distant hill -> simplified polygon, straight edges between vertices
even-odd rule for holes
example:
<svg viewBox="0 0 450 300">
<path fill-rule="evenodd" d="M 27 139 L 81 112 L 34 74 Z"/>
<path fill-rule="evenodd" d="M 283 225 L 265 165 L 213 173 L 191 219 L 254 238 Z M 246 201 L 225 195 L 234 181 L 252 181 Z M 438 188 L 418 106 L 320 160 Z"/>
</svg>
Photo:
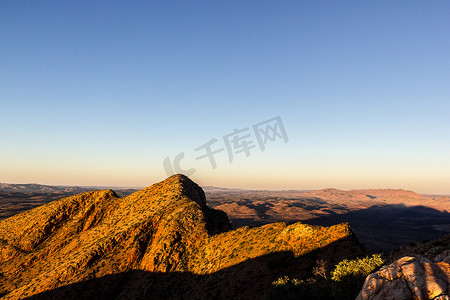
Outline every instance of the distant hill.
<svg viewBox="0 0 450 300">
<path fill-rule="evenodd" d="M 288 191 L 252 190 L 228 190 L 212 189 L 206 190 L 209 205 L 226 212 L 235 227 L 248 225 L 255 226 L 281 221 L 290 222 L 300 221 L 311 224 L 327 226 L 344 222 L 348 222 L 361 242 L 370 250 L 388 250 L 408 242 L 436 239 L 450 232 L 450 197 L 435 195 L 422 195 L 409 191 L 398 189 L 372 189 L 347 191 L 329 188 L 321 190 L 305 192 L 292 190 Z"/>
<path fill-rule="evenodd" d="M 271 282 L 282 275 L 291 275 L 301 279 L 309 274 L 317 259 L 326 259 L 332 266 L 342 259 L 362 253 L 360 245 L 347 223 L 326 227 L 296 223 L 289 225 L 280 222 L 254 228 L 242 227 L 233 231 L 226 213 L 208 207 L 203 189 L 183 175 L 174 175 L 164 181 L 121 198 L 112 190 L 93 191 L 59 199 L 0 221 L 0 293 L 3 299 L 111 299 L 164 299 L 171 298 L 198 299 L 263 298 L 267 293 Z"/>
<path fill-rule="evenodd" d="M 376 189 L 354 190 L 346 191 L 335 189 L 324 189 L 305 193 L 301 193 L 306 197 L 315 197 L 341 204 L 344 203 L 350 206 L 354 205 L 363 206 L 378 204 L 401 204 L 409 206 L 413 206 L 420 205 L 429 207 L 441 211 L 446 211 L 450 212 L 450 196 L 431 196 L 418 194 L 412 191 L 400 189 Z"/>
<path fill-rule="evenodd" d="M 102 190 L 107 188 L 100 186 L 59 186 L 45 185 L 33 183 L 25 184 L 20 184 L 0 183 L 0 192 L 9 193 L 71 193 L 76 194 L 96 190 Z M 117 191 L 122 191 L 130 193 L 140 190 L 135 188 L 113 188 Z"/>
<path fill-rule="evenodd" d="M 30 184 L 16 184 L 0 183 L 0 191 L 5 192 L 18 192 L 22 193 L 35 192 L 68 192 L 81 193 L 89 190 L 88 189 L 75 186 L 51 186 L 32 183 Z"/>
</svg>

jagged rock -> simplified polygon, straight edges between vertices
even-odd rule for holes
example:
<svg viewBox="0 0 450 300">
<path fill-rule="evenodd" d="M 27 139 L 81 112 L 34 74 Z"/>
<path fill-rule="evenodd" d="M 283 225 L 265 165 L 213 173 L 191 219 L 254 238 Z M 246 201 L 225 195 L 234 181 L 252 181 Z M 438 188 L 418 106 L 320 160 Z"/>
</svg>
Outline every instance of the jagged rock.
<svg viewBox="0 0 450 300">
<path fill-rule="evenodd" d="M 391 264 L 383 267 L 378 271 L 369 275 L 366 279 L 362 289 L 356 300 L 379 300 L 383 299 L 400 300 L 415 299 L 419 300 L 432 299 L 448 299 L 448 295 L 450 282 L 450 265 L 445 262 L 441 262 L 435 263 L 428 259 L 423 257 L 404 257 Z"/>
<path fill-rule="evenodd" d="M 432 259 L 434 260 L 432 261 L 437 262 L 445 262 L 449 264 L 450 264 L 450 250 L 446 250 Z"/>
</svg>

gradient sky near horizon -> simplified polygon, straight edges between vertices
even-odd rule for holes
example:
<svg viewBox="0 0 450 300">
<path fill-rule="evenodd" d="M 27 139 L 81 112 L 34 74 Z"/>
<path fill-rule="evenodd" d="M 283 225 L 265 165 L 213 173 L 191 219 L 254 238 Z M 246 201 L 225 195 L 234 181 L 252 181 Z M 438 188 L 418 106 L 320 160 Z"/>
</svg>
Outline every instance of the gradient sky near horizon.
<svg viewBox="0 0 450 300">
<path fill-rule="evenodd" d="M 450 1 L 82 1 L 1 1 L 0 6 L 0 123 L 2 130 L 0 149 L 0 182 L 64 185 L 130 186 L 147 186 L 166 178 L 163 160 L 185 151 L 182 167 L 197 169 L 191 177 L 201 185 L 262 189 L 377 188 L 402 188 L 424 193 L 450 194 Z M 280 139 L 267 144 L 265 152 L 253 147 L 248 158 L 240 152 L 230 164 L 225 150 L 216 156 L 217 168 L 212 169 L 207 159 L 195 160 L 201 153 L 193 150 L 214 138 L 218 140 L 214 147 L 224 147 L 223 137 L 237 129 L 242 129 L 277 116 L 281 117 L 289 139 L 287 143 Z"/>
</svg>

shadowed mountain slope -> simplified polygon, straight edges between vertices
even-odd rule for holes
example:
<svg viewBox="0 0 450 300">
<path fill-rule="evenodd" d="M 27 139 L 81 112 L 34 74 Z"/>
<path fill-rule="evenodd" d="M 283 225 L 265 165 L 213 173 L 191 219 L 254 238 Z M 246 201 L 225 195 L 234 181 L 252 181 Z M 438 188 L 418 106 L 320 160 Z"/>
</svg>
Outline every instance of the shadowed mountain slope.
<svg viewBox="0 0 450 300">
<path fill-rule="evenodd" d="M 413 241 L 433 240 L 439 238 L 444 235 L 450 223 L 450 214 L 447 212 L 442 212 L 428 207 L 420 206 L 390 205 L 375 205 L 368 208 L 341 214 L 334 214 L 304 221 L 309 224 L 325 226 L 345 222 L 350 224 L 360 242 L 365 246 L 367 250 L 389 250 L 394 247 L 398 247 L 405 243 Z"/>
<path fill-rule="evenodd" d="M 296 256 L 290 251 L 284 251 L 274 252 L 243 261 L 238 264 L 224 268 L 209 274 L 197 274 L 190 272 L 153 272 L 138 270 L 132 270 L 91 279 L 67 285 L 32 296 L 26 299 L 32 300 L 63 299 L 67 300 L 72 299 L 120 300 L 137 299 L 259 299 L 265 299 L 269 292 L 273 281 L 278 278 L 286 276 L 299 277 L 311 276 L 311 270 L 315 264 L 317 258 L 335 259 L 343 253 L 349 253 L 348 247 L 353 244 L 352 238 L 345 238 L 301 256 Z"/>
<path fill-rule="evenodd" d="M 199 186 L 183 175 L 174 175 L 164 181 L 123 198 L 118 197 L 112 190 L 88 192 L 58 200 L 0 221 L 0 294 L 4 295 L 2 299 L 20 299 L 75 283 L 136 270 L 145 271 L 152 274 L 182 272 L 197 275 L 210 274 L 240 264 L 249 259 L 253 259 L 273 253 L 286 252 L 298 257 L 333 244 L 339 244 L 340 250 L 326 254 L 332 263 L 359 252 L 359 244 L 347 224 L 324 227 L 296 223 L 288 226 L 284 223 L 276 223 L 254 228 L 243 227 L 233 231 L 225 212 L 207 208 L 204 192 Z M 124 289 L 134 284 L 127 283 L 127 287 L 111 293 L 122 293 Z M 265 276 L 271 280 L 271 275 Z"/>
</svg>

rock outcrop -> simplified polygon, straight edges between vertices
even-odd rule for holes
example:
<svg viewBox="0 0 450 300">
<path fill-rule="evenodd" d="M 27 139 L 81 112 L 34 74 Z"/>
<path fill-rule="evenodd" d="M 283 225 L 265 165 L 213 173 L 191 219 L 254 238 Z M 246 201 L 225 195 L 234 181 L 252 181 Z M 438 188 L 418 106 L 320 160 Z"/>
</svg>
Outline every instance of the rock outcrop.
<svg viewBox="0 0 450 300">
<path fill-rule="evenodd" d="M 367 277 L 362 289 L 356 300 L 380 300 L 384 299 L 399 300 L 415 299 L 418 300 L 433 299 L 440 300 L 449 299 L 450 279 L 450 265 L 446 262 L 450 257 L 450 253 L 446 252 L 439 255 L 433 261 L 424 257 L 404 257 L 387 266 L 382 267 L 379 271 L 371 274 Z"/>
</svg>

